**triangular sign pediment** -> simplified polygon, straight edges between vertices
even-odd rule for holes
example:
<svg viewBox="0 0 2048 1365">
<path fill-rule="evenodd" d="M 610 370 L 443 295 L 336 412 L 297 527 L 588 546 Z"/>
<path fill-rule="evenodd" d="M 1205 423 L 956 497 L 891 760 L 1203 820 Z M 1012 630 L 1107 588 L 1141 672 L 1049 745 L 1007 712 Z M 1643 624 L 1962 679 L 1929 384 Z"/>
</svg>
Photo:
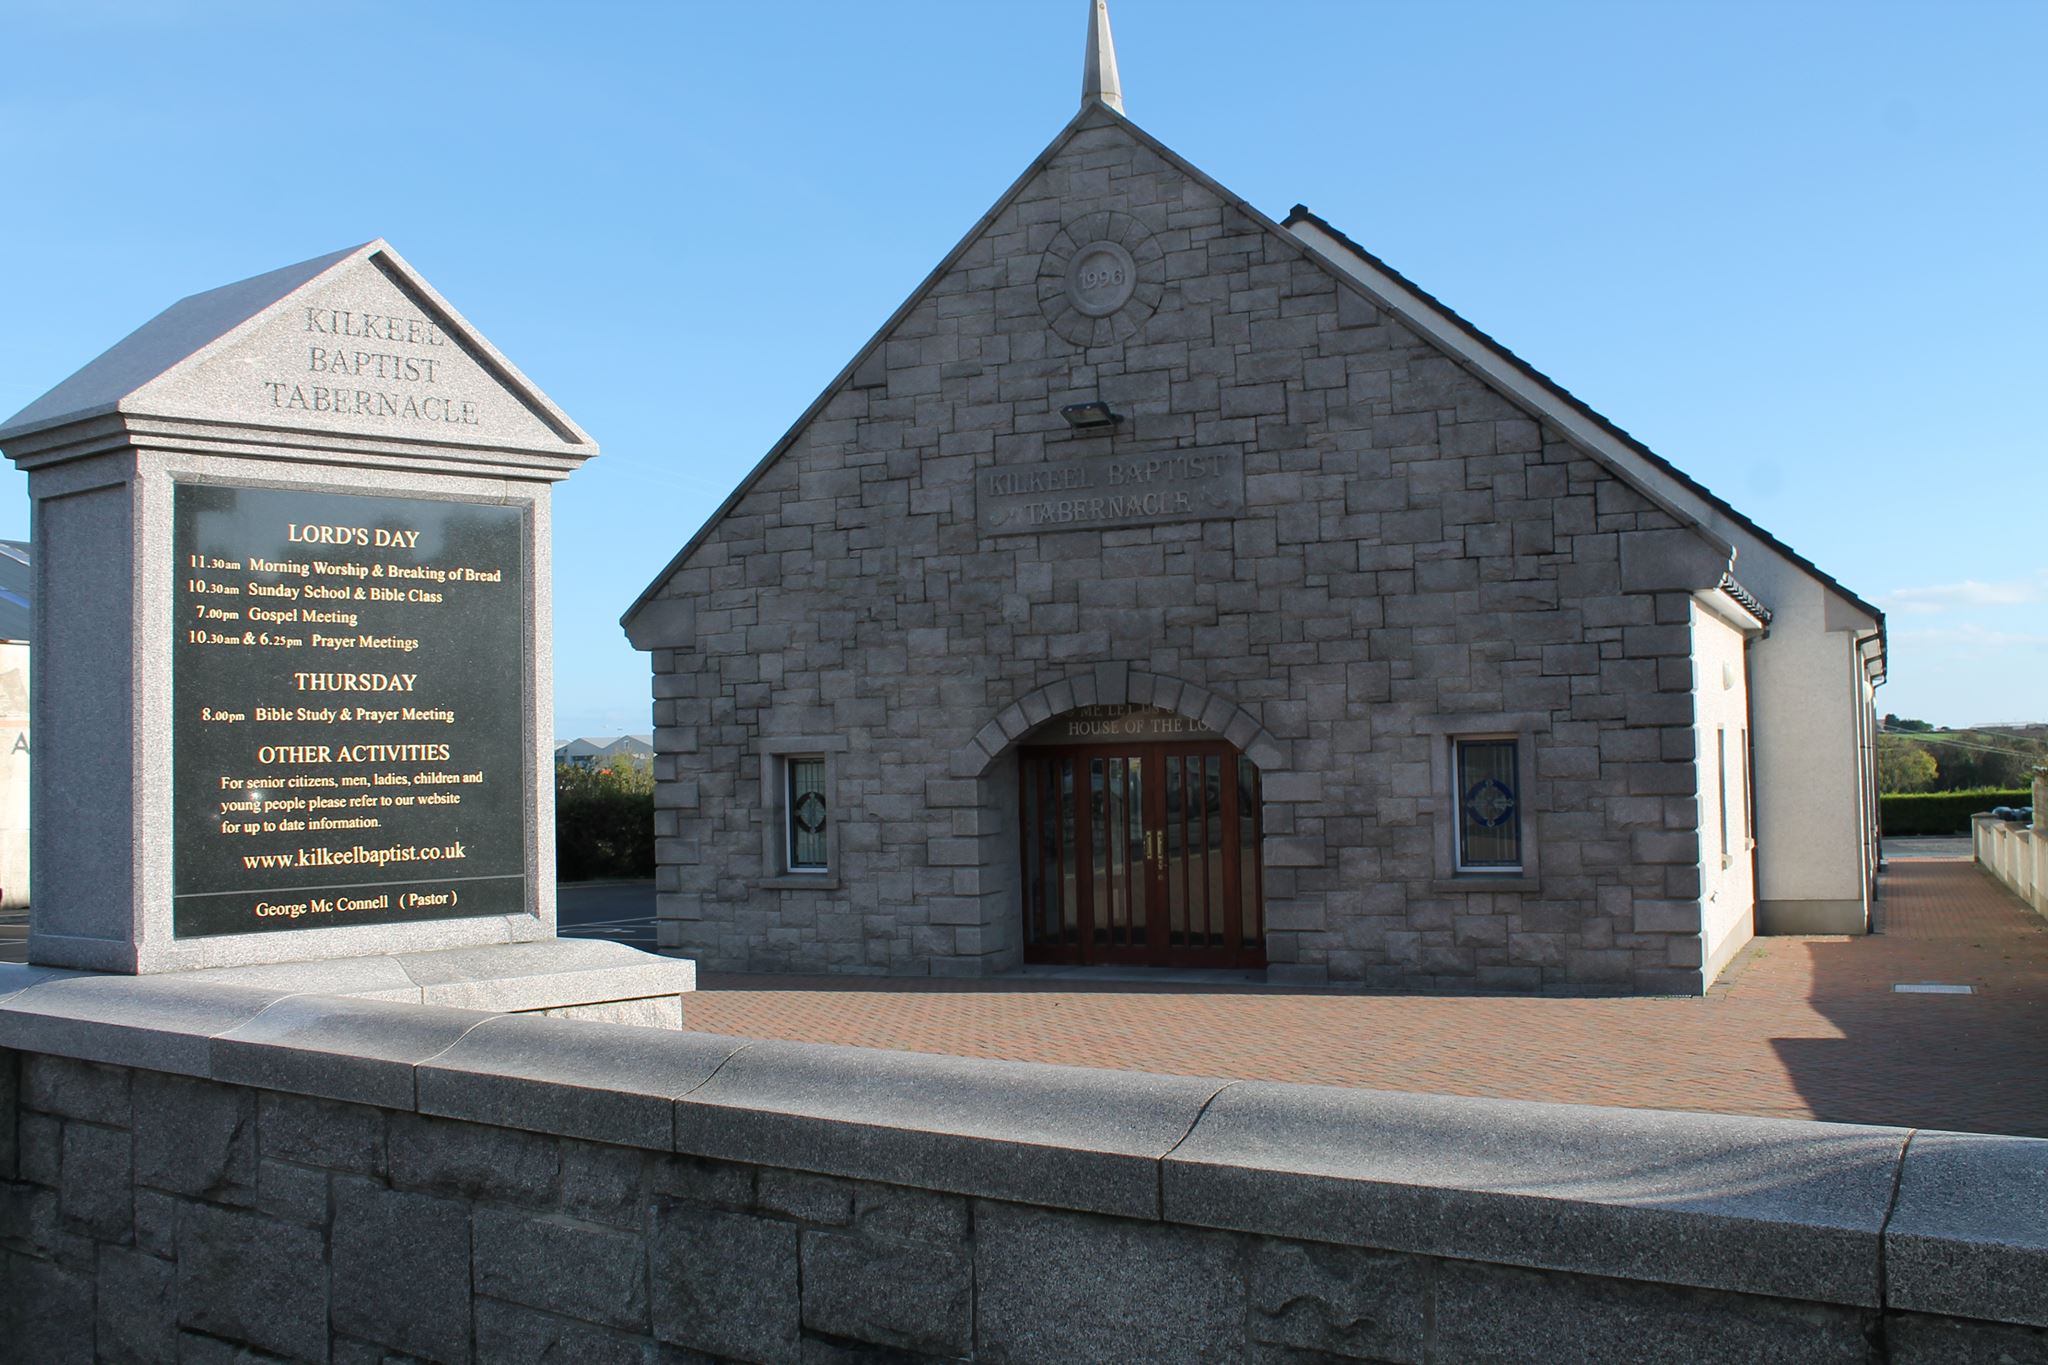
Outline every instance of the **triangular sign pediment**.
<svg viewBox="0 0 2048 1365">
<path fill-rule="evenodd" d="M 595 453 L 587 437 L 381 241 L 190 297 L 170 308 L 25 409 L 0 430 L 4 438 L 111 412 L 142 417 L 228 423 L 317 434 L 528 451 Z"/>
</svg>

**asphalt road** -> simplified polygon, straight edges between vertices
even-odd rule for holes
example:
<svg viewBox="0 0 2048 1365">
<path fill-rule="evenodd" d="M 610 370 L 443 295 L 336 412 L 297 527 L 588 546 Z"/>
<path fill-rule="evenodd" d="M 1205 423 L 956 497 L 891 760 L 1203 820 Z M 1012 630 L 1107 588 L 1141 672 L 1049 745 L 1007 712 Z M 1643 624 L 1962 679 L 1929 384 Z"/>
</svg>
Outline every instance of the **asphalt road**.
<svg viewBox="0 0 2048 1365">
<path fill-rule="evenodd" d="M 650 952 L 656 948 L 654 881 L 612 881 L 557 884 L 557 934 L 564 937 L 608 939 Z"/>
<path fill-rule="evenodd" d="M 1919 836 L 1889 837 L 1882 840 L 1882 855 L 1886 860 L 1910 858 L 1970 859 L 1974 856 L 1972 839 L 1969 835 L 1957 836 Z"/>
</svg>

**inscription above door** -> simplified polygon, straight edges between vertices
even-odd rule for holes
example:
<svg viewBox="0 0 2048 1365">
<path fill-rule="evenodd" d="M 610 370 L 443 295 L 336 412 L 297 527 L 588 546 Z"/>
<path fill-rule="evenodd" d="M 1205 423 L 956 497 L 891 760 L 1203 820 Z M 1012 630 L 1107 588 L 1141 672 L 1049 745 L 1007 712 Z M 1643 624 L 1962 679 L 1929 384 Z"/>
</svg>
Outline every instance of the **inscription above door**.
<svg viewBox="0 0 2048 1365">
<path fill-rule="evenodd" d="M 1118 703 L 1086 706 L 1058 715 L 1025 735 L 1021 744 L 1111 743 L 1123 740 L 1212 740 L 1222 738 L 1195 720 L 1162 709 L 1138 704 Z"/>
<path fill-rule="evenodd" d="M 1245 504 L 1243 461 L 1239 452 L 1187 450 L 1129 457 L 1093 457 L 1000 466 L 979 471 L 976 480 L 976 523 L 983 535 L 992 536 L 1131 526 L 1233 517 L 1241 513 Z"/>
</svg>

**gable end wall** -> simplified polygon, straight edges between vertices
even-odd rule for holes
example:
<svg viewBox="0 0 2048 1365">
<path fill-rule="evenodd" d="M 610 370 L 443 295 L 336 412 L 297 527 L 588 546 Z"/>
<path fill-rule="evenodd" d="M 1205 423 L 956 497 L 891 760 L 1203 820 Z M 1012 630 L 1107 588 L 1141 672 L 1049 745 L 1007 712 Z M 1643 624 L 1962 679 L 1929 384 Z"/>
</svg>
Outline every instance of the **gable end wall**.
<svg viewBox="0 0 2048 1365">
<path fill-rule="evenodd" d="M 1014 761 L 997 717 L 1024 698 L 1213 700 L 1255 728 L 1267 786 L 1265 884 L 1273 978 L 1416 987 L 1575 991 L 1702 989 L 1690 586 L 1623 591 L 1621 538 L 1679 523 L 1332 275 L 1324 266 L 1107 119 L 1072 133 L 649 598 L 647 616 L 677 623 L 653 651 L 662 942 L 719 969 L 980 973 L 1019 961 Z M 1067 459 L 1125 459 L 1193 449 L 1242 459 L 1245 507 L 1228 519 L 985 538 L 974 525 L 976 472 Z M 1130 215 L 1157 247 L 1158 307 L 1128 338 L 1083 347 L 1050 328 L 1036 287 L 1044 254 L 1062 226 L 1104 211 Z M 1483 885 L 1443 877 L 1449 736 L 1508 729 L 1532 739 L 1523 792 L 1536 875 Z M 822 886 L 765 885 L 761 754 L 793 736 L 833 739 L 839 868 Z M 1099 397 L 1129 418 L 1111 438 L 1072 433 L 1057 409 Z"/>
</svg>

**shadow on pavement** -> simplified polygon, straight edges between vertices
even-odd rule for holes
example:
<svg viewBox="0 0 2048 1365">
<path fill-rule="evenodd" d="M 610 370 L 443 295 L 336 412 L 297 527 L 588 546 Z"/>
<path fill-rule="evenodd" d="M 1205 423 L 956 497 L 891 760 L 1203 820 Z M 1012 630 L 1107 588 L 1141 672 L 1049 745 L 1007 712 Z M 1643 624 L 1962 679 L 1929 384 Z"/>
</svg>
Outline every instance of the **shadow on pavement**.
<svg viewBox="0 0 2048 1365">
<path fill-rule="evenodd" d="M 1805 954 L 1810 1005 L 1839 1031 L 1839 1038 L 1773 1038 L 1771 1042 L 1792 1083 L 1820 1119 L 2048 1137 L 2048 924 L 1972 863 L 1892 853 L 1882 880 L 1885 930 L 1880 936 L 1762 939 L 1767 951 Z M 1971 993 L 1901 993 L 1900 984 L 1968 986 Z"/>
</svg>

